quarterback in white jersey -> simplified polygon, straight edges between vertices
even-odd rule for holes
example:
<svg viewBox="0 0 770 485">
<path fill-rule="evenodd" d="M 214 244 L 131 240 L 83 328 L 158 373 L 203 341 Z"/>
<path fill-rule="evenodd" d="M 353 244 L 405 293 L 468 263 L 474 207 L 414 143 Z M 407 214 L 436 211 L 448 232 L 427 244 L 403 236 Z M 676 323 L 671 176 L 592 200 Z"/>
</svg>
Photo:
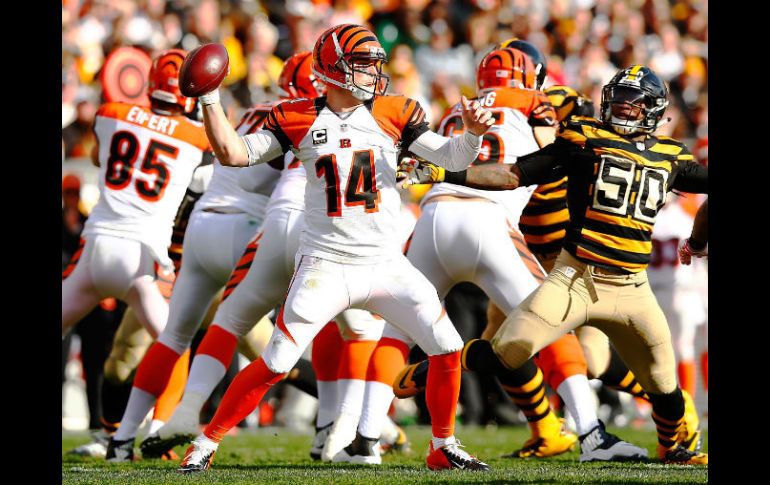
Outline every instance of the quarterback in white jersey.
<svg viewBox="0 0 770 485">
<path fill-rule="evenodd" d="M 141 322 L 154 337 L 159 334 L 166 322 L 169 307 L 154 282 L 159 266 L 168 271 L 173 269 L 167 253 L 177 209 L 193 176 L 193 172 L 203 161 L 205 152 L 210 148 L 202 125 L 185 117 L 182 113 L 191 111 L 194 100 L 180 95 L 177 85 L 177 74 L 185 55 L 184 51 L 174 49 L 163 53 L 154 61 L 150 74 L 151 109 L 123 103 L 105 103 L 97 112 L 94 129 L 98 145 L 96 162 L 100 167 L 99 180 L 100 198 L 85 225 L 83 248 L 72 258 L 78 262 L 62 283 L 62 331 L 63 335 L 103 298 L 112 297 L 124 300 L 133 308 Z"/>
<path fill-rule="evenodd" d="M 380 71 L 386 55 L 376 36 L 364 27 L 347 23 L 327 30 L 318 38 L 313 53 L 313 72 L 327 84 L 327 97 L 310 100 L 295 100 L 275 106 L 263 129 L 241 138 L 231 128 L 215 91 L 199 98 L 204 110 L 204 122 L 215 152 L 224 165 L 241 166 L 264 163 L 289 150 L 304 164 L 308 179 L 305 192 L 306 224 L 296 259 L 295 272 L 270 342 L 261 357 L 240 372 L 227 391 L 211 423 L 189 448 L 179 470 L 187 472 L 207 470 L 223 435 L 255 408 L 267 390 L 293 366 L 309 343 L 329 320 L 348 307 L 374 311 L 410 335 L 435 362 L 428 377 L 427 400 L 433 419 L 433 432 L 427 464 L 432 469 L 448 468 L 489 469 L 487 465 L 460 449 L 454 438 L 454 413 L 459 391 L 459 351 L 463 343 L 442 308 L 434 287 L 402 256 L 395 232 L 400 199 L 396 185 L 396 156 L 400 147 L 455 171 L 466 167 L 477 157 L 481 137 L 492 122 L 490 113 L 478 104 L 465 101 L 463 117 L 468 133 L 449 139 L 429 131 L 421 106 L 409 98 L 382 95 L 387 85 Z"/>
</svg>

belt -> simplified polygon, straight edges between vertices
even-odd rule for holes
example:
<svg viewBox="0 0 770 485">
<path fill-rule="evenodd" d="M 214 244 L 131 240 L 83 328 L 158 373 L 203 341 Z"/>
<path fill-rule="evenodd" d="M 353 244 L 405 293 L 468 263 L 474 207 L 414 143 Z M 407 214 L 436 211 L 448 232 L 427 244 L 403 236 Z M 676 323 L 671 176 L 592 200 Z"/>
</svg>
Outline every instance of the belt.
<svg viewBox="0 0 770 485">
<path fill-rule="evenodd" d="M 632 274 L 628 272 L 619 268 L 606 268 L 595 266 L 593 268 L 594 273 L 603 275 L 616 276 L 626 276 Z"/>
<path fill-rule="evenodd" d="M 241 214 L 245 212 L 237 208 L 233 208 L 221 207 L 222 208 L 214 207 L 203 208 L 202 211 L 213 213 L 224 214 Z"/>
</svg>

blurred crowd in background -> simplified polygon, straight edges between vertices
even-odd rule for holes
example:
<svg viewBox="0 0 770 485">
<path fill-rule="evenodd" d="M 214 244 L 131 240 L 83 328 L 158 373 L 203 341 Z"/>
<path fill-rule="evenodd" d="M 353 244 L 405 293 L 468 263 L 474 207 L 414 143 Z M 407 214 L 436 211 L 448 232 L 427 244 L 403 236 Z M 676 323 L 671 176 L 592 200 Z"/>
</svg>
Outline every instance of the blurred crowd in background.
<svg viewBox="0 0 770 485">
<path fill-rule="evenodd" d="M 591 97 L 598 113 L 602 86 L 621 68 L 634 64 L 648 65 L 670 85 L 669 122 L 657 132 L 684 141 L 702 164 L 708 161 L 708 9 L 706 0 L 264 0 L 62 0 L 62 144 L 63 180 L 63 268 L 76 245 L 77 238 L 67 238 L 67 233 L 79 234 L 84 218 L 99 196 L 95 181 L 83 176 L 96 169 L 82 159 L 88 158 L 96 141 L 91 129 L 98 106 L 104 101 L 100 73 L 109 54 L 122 45 L 138 48 L 152 57 L 171 47 L 190 51 L 202 43 L 219 42 L 227 46 L 231 70 L 220 93 L 231 120 L 237 120 L 250 105 L 278 99 L 277 82 L 284 60 L 300 50 L 311 50 L 320 32 L 342 22 L 368 25 L 376 34 L 390 56 L 385 69 L 391 80 L 389 92 L 407 95 L 419 101 L 425 108 L 434 129 L 445 109 L 459 102 L 461 95 L 474 96 L 476 66 L 495 44 L 515 36 L 531 42 L 547 56 L 548 74 L 546 85 L 566 84 Z M 474 406 L 465 400 L 465 421 L 489 422 L 489 410 L 473 419 L 467 414 Z M 94 357 L 93 373 L 98 371 L 105 350 L 99 346 Z M 107 325 L 102 322 L 94 327 L 113 332 L 120 318 Z M 70 353 L 68 346 L 63 351 L 63 371 Z M 486 308 L 485 296 L 479 292 L 476 300 Z M 82 349 L 89 346 L 82 336 Z M 92 415 L 90 428 L 97 426 Z M 496 420 L 503 421 L 498 408 Z M 109 343 L 110 336 L 98 340 Z"/>
<path fill-rule="evenodd" d="M 154 57 L 159 51 L 174 47 L 190 50 L 205 42 L 219 42 L 227 46 L 231 70 L 225 81 L 224 103 L 235 120 L 249 105 L 277 99 L 276 84 L 284 60 L 299 50 L 311 50 L 317 35 L 330 26 L 349 22 L 369 25 L 378 36 L 390 57 L 386 69 L 391 78 L 390 92 L 407 95 L 423 103 L 435 124 L 445 109 L 458 101 L 461 95 L 474 95 L 476 65 L 494 44 L 515 36 L 532 42 L 548 57 L 548 84 L 567 84 L 592 98 L 598 111 L 602 87 L 619 68 L 639 63 L 653 68 L 671 87 L 671 103 L 666 114 L 672 120 L 658 132 L 685 141 L 701 161 L 707 160 L 708 101 L 708 6 L 704 0 L 286 0 L 62 0 L 62 158 L 87 157 L 94 142 L 90 127 L 102 98 L 98 73 L 110 52 L 120 46 L 134 46 Z"/>
</svg>

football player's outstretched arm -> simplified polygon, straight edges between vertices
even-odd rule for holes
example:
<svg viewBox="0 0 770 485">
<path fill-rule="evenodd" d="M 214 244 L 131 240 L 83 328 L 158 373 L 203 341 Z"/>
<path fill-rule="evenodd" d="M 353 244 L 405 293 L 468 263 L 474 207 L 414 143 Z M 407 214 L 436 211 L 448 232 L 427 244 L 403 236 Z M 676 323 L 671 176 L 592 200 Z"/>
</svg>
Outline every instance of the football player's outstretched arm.
<svg viewBox="0 0 770 485">
<path fill-rule="evenodd" d="M 471 102 L 463 96 L 461 101 L 462 107 L 462 117 L 466 130 L 461 136 L 448 138 L 431 131 L 427 131 L 415 139 L 407 149 L 413 153 L 437 165 L 452 171 L 459 171 L 469 166 L 478 155 L 481 145 L 481 137 L 494 122 L 491 113 L 480 105 L 478 101 Z"/>
<path fill-rule="evenodd" d="M 203 113 L 204 126 L 209 140 L 220 163 L 226 166 L 242 167 L 271 161 L 283 152 L 280 144 L 272 133 L 262 130 L 248 136 L 248 140 L 237 133 L 228 119 L 219 101 L 218 95 L 209 99 L 205 96 L 200 97 Z"/>
</svg>

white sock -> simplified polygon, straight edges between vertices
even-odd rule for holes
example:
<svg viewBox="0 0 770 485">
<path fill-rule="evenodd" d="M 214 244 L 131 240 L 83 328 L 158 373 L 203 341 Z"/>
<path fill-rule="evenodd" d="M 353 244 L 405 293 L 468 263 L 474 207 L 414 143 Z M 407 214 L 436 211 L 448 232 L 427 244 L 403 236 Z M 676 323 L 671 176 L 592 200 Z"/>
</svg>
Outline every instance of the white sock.
<svg viewBox="0 0 770 485">
<path fill-rule="evenodd" d="M 361 435 L 368 438 L 380 438 L 383 422 L 387 418 L 387 414 L 394 396 L 392 386 L 387 384 L 375 381 L 366 381 L 362 412 L 359 424 L 358 430 Z"/>
<path fill-rule="evenodd" d="M 152 419 L 148 432 L 148 435 L 152 435 L 154 433 L 161 427 L 165 424 L 165 422 L 160 420 L 154 419 Z"/>
<path fill-rule="evenodd" d="M 366 388 L 366 381 L 358 379 L 339 379 L 337 382 L 337 387 L 339 406 L 339 412 L 356 416 L 360 416 Z"/>
<path fill-rule="evenodd" d="M 185 396 L 190 392 L 195 392 L 208 398 L 216 387 L 226 374 L 227 368 L 217 359 L 205 354 L 195 355 L 191 366 L 187 383 L 184 392 Z"/>
<path fill-rule="evenodd" d="M 338 381 L 323 381 L 317 380 L 318 402 L 318 408 L 316 420 L 316 427 L 321 428 L 331 423 L 334 419 L 337 413 L 338 406 L 337 405 L 338 401 L 337 397 L 338 393 Z"/>
<path fill-rule="evenodd" d="M 442 438 L 432 437 L 432 441 L 434 449 L 434 450 L 442 447 L 448 445 L 450 445 L 456 442 L 456 439 L 453 434 L 452 436 L 446 438 Z"/>
<path fill-rule="evenodd" d="M 595 400 L 593 393 L 589 386 L 587 376 L 580 374 L 576 374 L 564 380 L 558 387 L 557 392 L 564 402 L 565 406 L 575 421 L 576 433 L 580 436 L 584 435 L 590 431 L 599 424 L 598 417 L 596 413 Z"/>
<path fill-rule="evenodd" d="M 180 409 L 191 410 L 189 411 L 194 413 L 197 412 L 199 413 L 209 396 L 192 391 L 186 389 L 180 402 L 175 411 L 175 413 Z"/>
<path fill-rule="evenodd" d="M 150 410 L 154 405 L 156 401 L 156 397 L 152 394 L 137 387 L 132 387 L 127 405 L 119 427 L 114 436 L 114 439 L 122 441 L 135 438 L 138 429 Z"/>
</svg>

